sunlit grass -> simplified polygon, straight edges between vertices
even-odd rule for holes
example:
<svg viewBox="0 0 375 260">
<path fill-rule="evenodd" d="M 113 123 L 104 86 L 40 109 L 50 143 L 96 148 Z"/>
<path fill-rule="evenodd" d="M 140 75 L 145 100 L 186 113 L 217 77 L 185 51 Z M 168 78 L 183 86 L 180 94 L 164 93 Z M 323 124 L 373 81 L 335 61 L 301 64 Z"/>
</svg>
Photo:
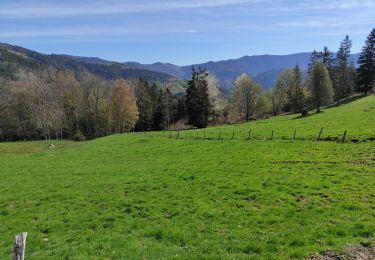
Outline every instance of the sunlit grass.
<svg viewBox="0 0 375 260">
<path fill-rule="evenodd" d="M 26 253 L 27 259 L 62 258 L 82 259 L 103 258 L 151 259 L 160 258 L 234 258 L 273 259 L 302 258 L 312 253 L 332 249 L 339 250 L 348 244 L 368 243 L 375 233 L 375 145 L 373 141 L 354 143 L 321 142 L 301 140 L 292 141 L 279 138 L 281 134 L 289 135 L 296 128 L 313 139 L 322 123 L 335 134 L 347 129 L 355 139 L 367 140 L 375 128 L 374 112 L 371 107 L 375 105 L 374 96 L 303 119 L 294 119 L 288 116 L 241 125 L 210 128 L 205 131 L 222 131 L 224 140 L 202 140 L 152 137 L 136 134 L 116 135 L 84 143 L 54 142 L 56 149 L 48 150 L 48 142 L 0 143 L 0 258 L 11 258 L 13 236 L 22 231 L 29 232 Z M 245 140 L 248 127 L 265 136 L 273 129 L 280 135 L 273 140 Z M 245 138 L 230 139 L 232 130 L 241 130 Z M 190 134 L 192 130 L 180 134 Z"/>
</svg>

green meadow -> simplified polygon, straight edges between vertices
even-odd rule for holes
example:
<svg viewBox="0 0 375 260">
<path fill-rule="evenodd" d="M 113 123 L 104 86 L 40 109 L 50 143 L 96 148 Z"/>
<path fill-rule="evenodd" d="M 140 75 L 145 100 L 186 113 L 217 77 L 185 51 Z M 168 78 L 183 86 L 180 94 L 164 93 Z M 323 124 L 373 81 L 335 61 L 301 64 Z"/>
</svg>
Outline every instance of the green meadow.
<svg viewBox="0 0 375 260">
<path fill-rule="evenodd" d="M 251 131 L 251 138 L 261 140 L 270 139 L 272 135 L 272 131 L 274 131 L 274 139 L 285 139 L 289 140 L 293 139 L 296 130 L 296 140 L 316 140 L 320 132 L 323 127 L 322 140 L 341 140 L 345 131 L 347 131 L 347 139 L 355 142 L 370 139 L 375 141 L 375 96 L 371 96 L 364 98 L 359 98 L 350 103 L 325 109 L 320 113 L 311 112 L 309 116 L 302 118 L 298 115 L 294 114 L 279 116 L 266 120 L 257 121 L 241 124 L 237 124 L 229 126 L 221 126 L 200 130 L 181 132 L 181 137 L 192 137 L 196 138 L 196 133 L 201 138 L 205 136 L 208 138 L 217 139 L 220 133 L 222 138 L 227 139 L 231 139 L 234 133 L 234 137 L 240 139 L 247 139 L 249 135 L 249 131 Z"/>
<path fill-rule="evenodd" d="M 49 151 L 47 142 L 0 143 L 0 259 L 11 258 L 14 235 L 27 231 L 26 259 L 107 259 L 111 258 L 134 259 L 221 259 L 301 259 L 326 250 L 341 250 L 348 245 L 371 245 L 375 231 L 375 96 L 370 96 L 302 118 L 297 115 L 285 115 L 262 121 L 197 130 L 180 132 L 180 138 L 176 138 L 177 133 L 156 133 L 115 135 L 87 142 L 53 141 L 57 148 Z M 316 141 L 316 137 L 323 126 L 322 141 Z M 340 140 L 345 129 L 348 133 L 345 143 Z M 297 140 L 291 140 L 296 129 Z M 273 130 L 275 139 L 269 140 Z M 247 140 L 250 129 L 251 139 Z M 216 138 L 219 132 L 222 139 Z"/>
</svg>

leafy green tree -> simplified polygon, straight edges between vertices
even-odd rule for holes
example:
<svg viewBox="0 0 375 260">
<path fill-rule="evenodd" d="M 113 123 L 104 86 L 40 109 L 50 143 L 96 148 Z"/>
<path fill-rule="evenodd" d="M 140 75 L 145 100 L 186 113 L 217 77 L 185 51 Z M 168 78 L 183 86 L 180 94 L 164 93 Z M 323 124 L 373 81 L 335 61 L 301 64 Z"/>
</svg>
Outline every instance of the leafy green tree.
<svg viewBox="0 0 375 260">
<path fill-rule="evenodd" d="M 314 66 L 310 76 L 310 89 L 312 94 L 312 98 L 317 110 L 317 112 L 321 112 L 320 111 L 321 106 L 325 105 L 332 101 L 333 93 L 332 82 L 329 76 L 329 73 L 327 69 L 323 63 L 316 63 Z"/>
<path fill-rule="evenodd" d="M 286 101 L 286 94 L 276 87 L 273 87 L 275 88 L 269 90 L 266 94 L 266 96 L 269 100 L 271 104 L 271 112 L 273 116 L 277 116 L 278 115 L 282 112 L 283 106 L 284 105 Z"/>
<path fill-rule="evenodd" d="M 207 127 L 210 113 L 212 107 L 208 91 L 208 83 L 206 79 L 208 75 L 207 71 L 200 68 L 197 72 L 193 66 L 192 71 L 192 76 L 188 83 L 188 87 L 186 91 L 186 104 L 187 108 L 188 122 L 195 127 L 199 128 L 203 128 Z"/>
<path fill-rule="evenodd" d="M 375 85 L 375 27 L 370 33 L 360 54 L 358 62 L 360 66 L 357 70 L 357 89 L 362 92 L 363 92 L 367 95 L 368 91 L 370 91 Z"/>
<path fill-rule="evenodd" d="M 282 72 L 277 80 L 276 87 L 280 92 L 285 94 L 288 100 L 289 105 L 295 112 L 299 112 L 303 116 L 307 116 L 307 111 L 305 108 L 305 96 L 306 96 L 303 84 L 302 83 L 302 78 L 300 69 L 297 64 L 293 70 L 289 69 Z"/>
</svg>

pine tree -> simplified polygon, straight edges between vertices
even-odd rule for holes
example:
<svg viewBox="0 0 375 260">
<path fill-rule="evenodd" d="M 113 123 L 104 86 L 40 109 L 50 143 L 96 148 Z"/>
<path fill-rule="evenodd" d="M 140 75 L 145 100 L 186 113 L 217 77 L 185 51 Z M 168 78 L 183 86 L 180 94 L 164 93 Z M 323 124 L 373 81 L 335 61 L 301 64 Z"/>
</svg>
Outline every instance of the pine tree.
<svg viewBox="0 0 375 260">
<path fill-rule="evenodd" d="M 375 27 L 368 36 L 359 58 L 358 62 L 360 65 L 357 71 L 357 87 L 359 91 L 363 92 L 367 95 L 368 91 L 370 91 L 375 85 Z"/>
<path fill-rule="evenodd" d="M 327 46 L 324 46 L 323 50 L 320 53 L 320 61 L 322 62 L 329 72 L 333 69 L 334 61 L 333 52 L 330 51 Z"/>
<path fill-rule="evenodd" d="M 321 106 L 325 105 L 332 101 L 333 91 L 331 79 L 330 79 L 328 70 L 327 69 L 323 63 L 316 63 L 313 68 L 312 72 L 310 76 L 310 88 L 312 95 L 313 100 L 315 104 L 318 113 L 320 110 Z"/>
<path fill-rule="evenodd" d="M 308 65 L 308 74 L 310 74 L 315 64 L 320 61 L 321 53 L 320 53 L 315 50 L 311 53 L 310 60 L 310 61 Z"/>
<path fill-rule="evenodd" d="M 192 71 L 192 76 L 188 83 L 186 102 L 187 108 L 187 112 L 189 123 L 195 127 L 199 128 L 203 128 L 207 127 L 209 117 L 211 109 L 211 105 L 208 90 L 208 83 L 206 78 L 208 75 L 207 71 L 200 68 L 197 72 L 193 66 Z"/>
<path fill-rule="evenodd" d="M 151 90 L 147 82 L 141 78 L 140 78 L 137 85 L 135 89 L 135 95 L 137 99 L 137 105 L 139 113 L 139 119 L 136 125 L 136 130 L 139 131 L 147 131 L 152 130 L 152 126 L 153 106 L 152 99 Z"/>
<path fill-rule="evenodd" d="M 155 101 L 156 106 L 155 109 L 153 116 L 153 130 L 157 130 L 157 131 L 166 129 L 165 128 L 165 119 L 166 115 L 165 110 L 163 99 L 163 91 L 160 89 L 158 92 L 157 97 Z"/>
<path fill-rule="evenodd" d="M 334 67 L 333 86 L 335 94 L 335 100 L 340 104 L 341 100 L 351 94 L 354 84 L 355 74 L 354 65 L 350 61 L 350 55 L 352 44 L 352 42 L 347 34 L 345 38 L 341 43 L 339 50 L 337 53 Z"/>
</svg>

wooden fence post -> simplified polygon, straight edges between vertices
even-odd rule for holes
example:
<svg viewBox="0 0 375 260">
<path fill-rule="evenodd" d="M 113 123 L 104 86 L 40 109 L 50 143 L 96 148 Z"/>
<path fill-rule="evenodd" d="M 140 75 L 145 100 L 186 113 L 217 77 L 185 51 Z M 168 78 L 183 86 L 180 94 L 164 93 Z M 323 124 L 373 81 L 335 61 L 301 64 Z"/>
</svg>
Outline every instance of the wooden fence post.
<svg viewBox="0 0 375 260">
<path fill-rule="evenodd" d="M 251 137 L 251 134 L 252 130 L 250 129 L 248 134 L 248 138 L 250 141 Z"/>
<path fill-rule="evenodd" d="M 321 134 L 322 136 L 323 130 L 325 128 L 322 127 L 318 136 L 317 140 L 319 141 L 321 138 Z"/>
<path fill-rule="evenodd" d="M 345 142 L 347 134 L 347 130 L 345 130 L 345 131 L 342 138 L 342 142 Z"/>
<path fill-rule="evenodd" d="M 13 260 L 24 260 L 25 250 L 26 244 L 27 232 L 23 232 L 23 233 L 16 235 L 14 243 L 13 252 Z"/>
<path fill-rule="evenodd" d="M 293 139 L 294 141 L 296 139 L 296 135 L 297 131 L 295 128 Z"/>
<path fill-rule="evenodd" d="M 234 140 L 234 139 L 235 134 L 233 130 L 232 136 L 232 140 Z"/>
<path fill-rule="evenodd" d="M 221 132 L 219 132 L 219 140 L 221 140 Z"/>
<path fill-rule="evenodd" d="M 272 141 L 274 136 L 274 131 L 272 131 L 271 138 Z"/>
</svg>

